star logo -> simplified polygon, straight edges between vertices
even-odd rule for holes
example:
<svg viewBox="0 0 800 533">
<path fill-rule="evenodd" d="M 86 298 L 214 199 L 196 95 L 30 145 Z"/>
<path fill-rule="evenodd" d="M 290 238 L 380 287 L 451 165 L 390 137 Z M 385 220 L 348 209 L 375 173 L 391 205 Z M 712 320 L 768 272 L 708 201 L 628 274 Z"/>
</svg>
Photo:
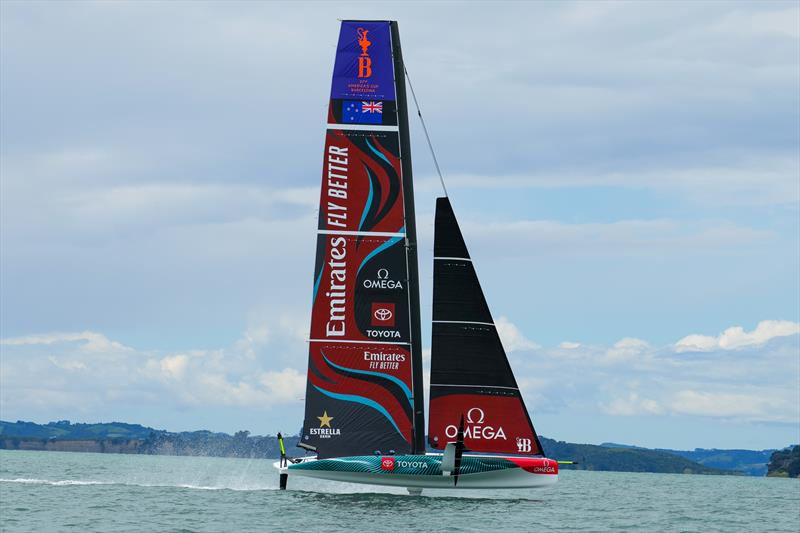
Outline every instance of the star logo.
<svg viewBox="0 0 800 533">
<path fill-rule="evenodd" d="M 330 422 L 335 417 L 328 416 L 327 411 L 324 411 L 323 415 L 318 417 L 317 417 L 320 421 L 320 428 L 322 427 L 326 427 L 331 428 Z"/>
</svg>

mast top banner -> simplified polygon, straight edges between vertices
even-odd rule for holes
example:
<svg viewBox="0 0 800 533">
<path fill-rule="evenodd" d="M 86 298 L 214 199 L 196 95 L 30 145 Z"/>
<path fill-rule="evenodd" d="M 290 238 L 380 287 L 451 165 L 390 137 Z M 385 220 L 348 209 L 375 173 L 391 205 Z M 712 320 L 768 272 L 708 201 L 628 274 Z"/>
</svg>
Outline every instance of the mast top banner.
<svg viewBox="0 0 800 533">
<path fill-rule="evenodd" d="M 390 23 L 386 21 L 367 22 L 363 21 L 342 21 L 333 75 L 331 95 L 331 99 L 353 99 L 368 98 L 374 100 L 394 101 L 396 99 L 390 28 Z"/>
</svg>

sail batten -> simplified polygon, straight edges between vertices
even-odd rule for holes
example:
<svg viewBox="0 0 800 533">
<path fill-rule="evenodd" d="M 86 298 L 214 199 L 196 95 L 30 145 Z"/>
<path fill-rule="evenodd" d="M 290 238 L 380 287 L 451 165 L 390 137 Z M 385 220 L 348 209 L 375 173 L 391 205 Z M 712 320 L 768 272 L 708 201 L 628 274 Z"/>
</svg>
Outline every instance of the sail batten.
<svg viewBox="0 0 800 533">
<path fill-rule="evenodd" d="M 399 131 L 398 126 L 370 125 L 346 124 L 327 124 L 328 129 L 337 130 L 364 131 L 384 131 L 395 132 Z"/>
<path fill-rule="evenodd" d="M 309 363 L 305 415 L 301 442 L 314 447 L 321 458 L 379 453 L 409 453 L 414 449 L 415 385 L 413 359 L 421 356 L 413 345 L 419 336 L 410 272 L 409 242 L 415 240 L 410 182 L 410 173 L 405 166 L 408 150 L 404 146 L 404 93 L 397 85 L 396 67 L 395 24 L 387 21 L 342 21 L 330 96 L 323 164 L 309 348 Z"/>
<path fill-rule="evenodd" d="M 466 419 L 464 446 L 472 451 L 498 453 L 541 454 L 542 450 L 500 339 L 464 240 L 448 198 L 437 198 L 435 221 L 433 305 L 430 404 L 428 439 L 432 447 L 442 449 L 456 437 L 460 416 Z"/>
</svg>

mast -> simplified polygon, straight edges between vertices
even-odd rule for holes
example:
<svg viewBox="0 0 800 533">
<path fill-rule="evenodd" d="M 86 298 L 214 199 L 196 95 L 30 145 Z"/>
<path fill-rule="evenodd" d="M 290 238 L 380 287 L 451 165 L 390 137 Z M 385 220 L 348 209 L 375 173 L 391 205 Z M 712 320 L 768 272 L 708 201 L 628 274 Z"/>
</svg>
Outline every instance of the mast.
<svg viewBox="0 0 800 533">
<path fill-rule="evenodd" d="M 412 454 L 425 454 L 424 393 L 422 371 L 421 327 L 416 225 L 412 172 L 405 75 L 398 25 L 397 21 L 391 21 L 390 25 L 392 42 L 400 143 L 401 165 L 405 203 L 406 239 L 408 263 L 408 286 L 411 318 L 410 329 L 412 369 L 413 414 L 413 431 Z"/>
</svg>

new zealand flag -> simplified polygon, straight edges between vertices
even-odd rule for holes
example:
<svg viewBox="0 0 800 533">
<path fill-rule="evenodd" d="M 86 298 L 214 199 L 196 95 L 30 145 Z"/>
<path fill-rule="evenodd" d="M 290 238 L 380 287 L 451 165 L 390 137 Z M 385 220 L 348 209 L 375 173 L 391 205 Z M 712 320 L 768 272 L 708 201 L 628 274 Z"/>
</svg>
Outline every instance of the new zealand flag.
<svg viewBox="0 0 800 533">
<path fill-rule="evenodd" d="M 367 124 L 383 124 L 383 102 L 379 101 L 358 101 L 344 100 L 342 103 L 342 123 Z"/>
</svg>

